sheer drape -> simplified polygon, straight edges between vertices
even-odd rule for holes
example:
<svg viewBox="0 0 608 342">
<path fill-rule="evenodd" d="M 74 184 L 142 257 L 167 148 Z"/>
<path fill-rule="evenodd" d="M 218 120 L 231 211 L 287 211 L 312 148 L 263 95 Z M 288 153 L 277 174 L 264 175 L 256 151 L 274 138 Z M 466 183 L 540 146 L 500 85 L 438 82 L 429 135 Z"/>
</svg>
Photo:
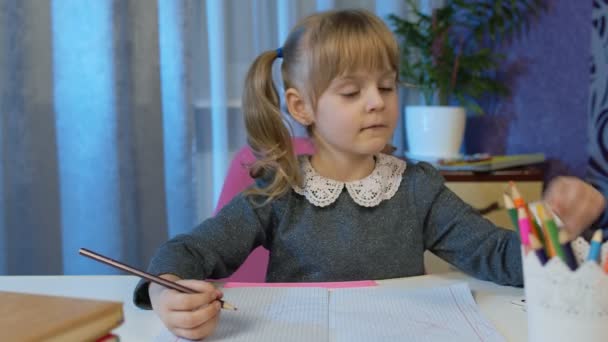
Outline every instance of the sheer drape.
<svg viewBox="0 0 608 342">
<path fill-rule="evenodd" d="M 227 164 L 234 151 L 246 143 L 240 110 L 240 95 L 245 72 L 254 57 L 264 50 L 278 48 L 293 24 L 301 17 L 319 9 L 363 7 L 382 15 L 403 10 L 403 1 L 335 1 L 237 0 L 225 1 L 163 0 L 153 1 L 0 0 L 0 274 L 93 274 L 116 273 L 111 269 L 78 256 L 78 247 L 86 247 L 143 268 L 157 246 L 171 236 L 188 230 L 198 221 L 210 215 L 222 184 Z M 398 145 L 402 138 L 399 133 L 395 138 Z"/>
<path fill-rule="evenodd" d="M 4 248 L 0 252 L 1 272 L 11 274 L 78 273 L 114 273 L 106 267 L 88 262 L 77 254 L 78 248 L 85 246 L 137 265 L 149 257 L 154 247 L 166 238 L 167 217 L 176 214 L 166 212 L 165 179 L 163 149 L 164 144 L 159 74 L 157 9 L 154 3 L 114 1 L 35 1 L 3 0 L 0 12 L 1 56 L 0 101 L 2 120 L 1 136 L 2 210 L 5 214 L 0 222 Z"/>
</svg>

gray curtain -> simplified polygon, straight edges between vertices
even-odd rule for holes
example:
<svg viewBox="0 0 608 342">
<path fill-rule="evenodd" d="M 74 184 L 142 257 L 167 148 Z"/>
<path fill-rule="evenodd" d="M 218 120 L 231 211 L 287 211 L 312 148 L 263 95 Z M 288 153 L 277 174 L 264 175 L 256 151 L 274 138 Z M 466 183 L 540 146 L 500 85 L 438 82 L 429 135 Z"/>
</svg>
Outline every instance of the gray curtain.
<svg viewBox="0 0 608 342">
<path fill-rule="evenodd" d="M 138 267 L 145 267 L 158 245 L 174 235 L 185 232 L 212 213 L 231 156 L 246 143 L 240 103 L 243 80 L 250 63 L 260 52 L 280 46 L 291 28 L 299 18 L 317 10 L 358 6 L 372 10 L 383 17 L 390 13 L 402 13 L 405 3 L 401 0 L 307 0 L 303 1 L 263 0 L 0 0 L 0 274 L 93 274 L 116 273 L 113 269 L 78 255 L 78 248 L 85 247 Z M 394 144 L 402 149 L 403 132 L 397 129 Z"/>
<path fill-rule="evenodd" d="M 78 248 L 86 247 L 139 267 L 144 267 L 159 244 L 170 236 L 192 227 L 195 222 L 192 161 L 192 111 L 189 107 L 189 52 L 182 42 L 191 28 L 189 16 L 190 1 L 160 1 L 0 0 L 0 274 L 110 274 L 116 271 L 78 255 Z"/>
</svg>

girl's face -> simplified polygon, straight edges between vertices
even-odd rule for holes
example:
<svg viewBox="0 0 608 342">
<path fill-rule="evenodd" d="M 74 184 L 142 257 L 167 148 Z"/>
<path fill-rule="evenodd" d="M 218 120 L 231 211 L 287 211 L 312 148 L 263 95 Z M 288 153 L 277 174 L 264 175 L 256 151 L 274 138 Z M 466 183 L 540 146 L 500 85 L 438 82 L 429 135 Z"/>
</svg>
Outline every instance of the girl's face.
<svg viewBox="0 0 608 342">
<path fill-rule="evenodd" d="M 313 138 L 318 140 L 317 148 L 325 148 L 349 154 L 364 155 L 370 155 L 380 152 L 391 138 L 398 118 L 398 100 L 395 71 L 382 71 L 380 72 L 359 72 L 343 75 L 334 79 L 324 93 L 319 97 L 314 115 Z"/>
</svg>

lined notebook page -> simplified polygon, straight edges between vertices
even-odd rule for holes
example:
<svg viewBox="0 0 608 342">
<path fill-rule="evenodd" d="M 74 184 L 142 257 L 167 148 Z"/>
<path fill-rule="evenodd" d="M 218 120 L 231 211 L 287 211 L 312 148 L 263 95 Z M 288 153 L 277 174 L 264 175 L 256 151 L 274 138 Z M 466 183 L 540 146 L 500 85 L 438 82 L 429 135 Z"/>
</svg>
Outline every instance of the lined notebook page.
<svg viewBox="0 0 608 342">
<path fill-rule="evenodd" d="M 459 341 L 466 342 L 477 341 L 492 342 L 505 340 L 485 318 L 481 316 L 467 283 L 461 283 L 450 286 L 422 289 L 372 288 L 362 289 L 345 289 L 330 292 L 329 320 L 330 330 L 330 341 L 414 341 Z"/>
<path fill-rule="evenodd" d="M 239 311 L 222 310 L 219 324 L 214 334 L 204 341 L 231 341 L 238 342 L 301 341 L 328 341 L 328 293 L 326 289 L 320 288 L 230 288 L 222 290 L 226 299 L 237 307 Z M 164 342 L 189 341 L 182 338 L 177 338 L 166 329 L 156 338 L 156 342 Z"/>
<path fill-rule="evenodd" d="M 506 341 L 480 313 L 467 284 L 461 283 L 450 286 L 424 289 L 374 288 L 361 288 L 328 290 L 323 288 L 224 288 L 225 298 L 238 307 L 236 312 L 223 310 L 218 328 L 213 336 L 205 341 L 262 341 L 266 342 L 277 341 L 367 341 L 432 341 L 469 342 L 474 341 L 499 342 Z M 156 342 L 174 342 L 187 340 L 175 337 L 166 329 L 157 337 Z"/>
</svg>

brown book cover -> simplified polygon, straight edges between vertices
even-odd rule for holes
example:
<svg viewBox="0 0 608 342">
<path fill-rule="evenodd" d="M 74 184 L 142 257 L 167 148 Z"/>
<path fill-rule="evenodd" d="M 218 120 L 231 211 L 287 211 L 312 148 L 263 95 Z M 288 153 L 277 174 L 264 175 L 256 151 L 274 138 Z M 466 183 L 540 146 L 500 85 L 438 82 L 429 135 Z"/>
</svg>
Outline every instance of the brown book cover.
<svg viewBox="0 0 608 342">
<path fill-rule="evenodd" d="M 94 341 L 107 334 L 122 323 L 124 318 L 122 302 L 117 302 L 43 295 L 0 291 L 0 341 Z"/>
</svg>

